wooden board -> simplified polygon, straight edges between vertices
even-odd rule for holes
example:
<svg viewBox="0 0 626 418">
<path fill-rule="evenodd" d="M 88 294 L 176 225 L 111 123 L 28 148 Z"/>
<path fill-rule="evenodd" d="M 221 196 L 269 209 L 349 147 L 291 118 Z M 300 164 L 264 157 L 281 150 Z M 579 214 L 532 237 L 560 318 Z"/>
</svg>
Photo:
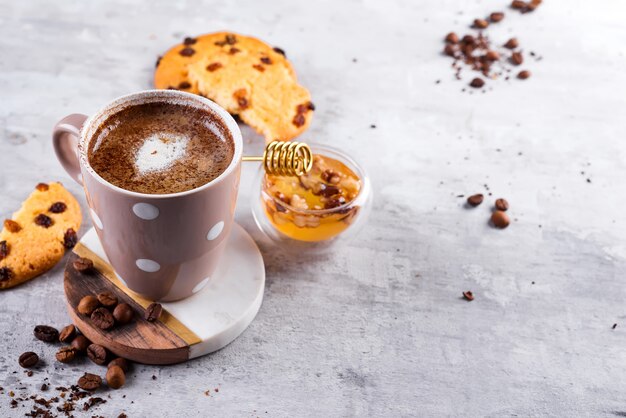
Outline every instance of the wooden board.
<svg viewBox="0 0 626 418">
<path fill-rule="evenodd" d="M 144 319 L 145 308 L 152 302 L 132 292 L 114 272 L 109 264 L 93 229 L 86 233 L 70 255 L 65 268 L 64 286 L 68 310 L 73 322 L 90 341 L 103 346 L 116 355 L 137 362 L 148 364 L 173 364 L 206 354 L 221 348 L 236 338 L 254 318 L 261 304 L 265 278 L 262 258 L 254 242 L 242 228 L 236 225 L 229 239 L 228 252 L 221 267 L 205 288 L 189 298 L 177 302 L 163 303 L 163 313 L 158 321 L 149 322 Z M 84 296 L 97 294 L 107 291 L 117 296 L 119 303 L 128 303 L 135 312 L 135 317 L 129 324 L 117 325 L 106 331 L 93 325 L 90 317 L 79 313 L 76 307 Z M 75 270 L 73 263 L 80 255 L 94 261 L 94 271 L 88 275 Z M 222 299 L 228 307 L 223 306 Z M 225 308 L 230 311 L 224 314 Z"/>
</svg>

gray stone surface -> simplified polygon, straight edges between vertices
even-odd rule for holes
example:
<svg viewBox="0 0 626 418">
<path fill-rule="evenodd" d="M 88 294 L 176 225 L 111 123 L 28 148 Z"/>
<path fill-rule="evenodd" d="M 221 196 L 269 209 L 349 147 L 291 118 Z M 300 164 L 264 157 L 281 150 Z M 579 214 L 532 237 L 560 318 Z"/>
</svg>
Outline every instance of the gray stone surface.
<svg viewBox="0 0 626 418">
<path fill-rule="evenodd" d="M 125 390 L 104 393 L 112 398 L 93 413 L 116 417 L 122 410 L 132 417 L 229 416 L 624 416 L 626 385 L 625 238 L 626 118 L 625 8 L 622 1 L 588 2 L 548 1 L 535 14 L 521 15 L 507 10 L 507 19 L 489 32 L 500 41 L 517 34 L 524 48 L 543 55 L 543 61 L 526 60 L 533 77 L 525 82 L 490 82 L 487 93 L 461 93 L 466 81 L 455 81 L 447 59 L 440 56 L 442 37 L 450 30 L 464 31 L 472 19 L 503 7 L 506 1 L 383 2 L 379 1 L 251 2 L 138 1 L 78 2 L 0 1 L 0 216 L 9 217 L 38 181 L 61 180 L 78 196 L 82 190 L 68 178 L 54 158 L 49 136 L 54 122 L 69 112 L 89 113 L 118 95 L 149 88 L 156 56 L 185 35 L 228 29 L 255 35 L 287 50 L 302 82 L 311 89 L 317 109 L 313 125 L 302 139 L 332 144 L 349 151 L 369 169 L 377 196 L 370 221 L 359 237 L 327 258 L 288 257 L 275 249 L 256 232 L 248 208 L 251 167 L 245 173 L 237 219 L 258 241 L 266 262 L 267 284 L 264 303 L 256 320 L 239 339 L 213 355 L 172 367 L 135 366 Z M 84 370 L 102 371 L 87 362 L 64 367 L 53 361 L 54 348 L 35 342 L 30 331 L 38 323 L 66 324 L 61 264 L 44 276 L 0 296 L 0 416 L 22 416 L 28 409 L 10 409 L 7 390 L 29 394 L 48 376 L 53 385 L 73 383 Z M 502 196 L 510 200 L 513 224 L 502 232 L 486 225 L 493 199 Z M 27 378 L 16 364 L 19 353 L 32 347 L 46 358 L 46 367 Z M 486 183 L 493 194 L 482 206 L 468 211 L 456 195 L 484 192 Z M 260 150 L 260 139 L 245 129 L 247 152 Z M 459 299 L 462 291 L 470 288 L 477 298 L 471 303 Z"/>
</svg>

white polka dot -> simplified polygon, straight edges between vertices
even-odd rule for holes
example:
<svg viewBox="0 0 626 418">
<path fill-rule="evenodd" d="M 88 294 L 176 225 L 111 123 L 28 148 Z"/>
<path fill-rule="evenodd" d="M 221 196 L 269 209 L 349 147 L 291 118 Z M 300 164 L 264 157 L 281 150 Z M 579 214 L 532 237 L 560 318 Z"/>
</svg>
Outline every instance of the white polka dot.
<svg viewBox="0 0 626 418">
<path fill-rule="evenodd" d="M 156 272 L 160 270 L 160 265 L 156 262 L 152 260 L 146 259 L 139 259 L 135 261 L 138 268 L 146 272 Z"/>
<path fill-rule="evenodd" d="M 115 272 L 115 274 L 118 280 L 126 287 L 128 287 L 127 283 L 125 281 L 120 275 Z"/>
<path fill-rule="evenodd" d="M 151 220 L 156 219 L 159 215 L 159 209 L 155 206 L 150 204 L 144 203 L 137 203 L 132 208 L 135 215 L 142 219 L 147 220 Z"/>
<path fill-rule="evenodd" d="M 196 293 L 203 289 L 207 284 L 210 278 L 207 277 L 200 282 L 192 289 L 192 293 Z"/>
<path fill-rule="evenodd" d="M 217 223 L 216 223 L 210 230 L 207 235 L 207 240 L 212 241 L 210 240 L 215 240 L 221 233 L 224 227 L 224 223 L 225 222 L 221 221 Z"/>
<path fill-rule="evenodd" d="M 103 225 L 102 222 L 99 217 L 94 210 L 90 208 L 90 212 L 92 219 L 93 222 L 95 226 L 102 230 L 103 229 Z"/>
</svg>

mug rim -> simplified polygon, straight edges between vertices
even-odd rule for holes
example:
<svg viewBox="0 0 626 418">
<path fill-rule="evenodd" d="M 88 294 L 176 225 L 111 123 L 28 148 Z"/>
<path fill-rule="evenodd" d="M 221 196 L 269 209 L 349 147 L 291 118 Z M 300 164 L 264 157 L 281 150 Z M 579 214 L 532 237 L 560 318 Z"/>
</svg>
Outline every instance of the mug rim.
<svg viewBox="0 0 626 418">
<path fill-rule="evenodd" d="M 80 165 L 86 169 L 96 180 L 105 186 L 123 194 L 144 199 L 159 199 L 183 196 L 199 192 L 220 182 L 234 171 L 241 161 L 243 152 L 243 142 L 241 132 L 235 120 L 226 110 L 216 103 L 205 97 L 177 90 L 167 90 L 149 89 L 120 96 L 100 108 L 85 121 L 81 129 L 78 147 L 78 156 Z M 93 168 L 89 162 L 87 154 L 87 140 L 86 135 L 92 124 L 110 110 L 118 106 L 122 106 L 134 99 L 140 99 L 151 96 L 177 99 L 190 100 L 205 106 L 217 116 L 231 134 L 234 146 L 233 156 L 227 168 L 218 176 L 212 180 L 198 187 L 180 192 L 161 194 L 153 194 L 137 192 L 121 188 L 102 178 Z"/>
</svg>

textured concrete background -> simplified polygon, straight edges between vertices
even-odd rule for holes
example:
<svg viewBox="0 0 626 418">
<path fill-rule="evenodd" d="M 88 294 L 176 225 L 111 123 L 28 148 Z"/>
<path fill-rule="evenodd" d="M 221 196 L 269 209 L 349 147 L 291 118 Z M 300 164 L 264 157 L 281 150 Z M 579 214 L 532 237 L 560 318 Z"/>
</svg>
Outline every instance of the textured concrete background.
<svg viewBox="0 0 626 418">
<path fill-rule="evenodd" d="M 131 417 L 224 416 L 626 416 L 626 313 L 626 221 L 624 217 L 626 165 L 626 43 L 624 2 L 546 1 L 535 14 L 509 13 L 504 0 L 415 2 L 402 1 L 238 2 L 161 1 L 57 2 L 3 0 L 0 9 L 0 216 L 9 217 L 38 181 L 62 180 L 78 197 L 82 193 L 54 160 L 49 131 L 58 118 L 72 112 L 90 113 L 116 96 L 150 87 L 155 57 L 184 36 L 226 29 L 257 36 L 286 50 L 303 84 L 311 89 L 317 109 L 312 127 L 302 138 L 335 145 L 348 151 L 368 168 L 376 191 L 375 210 L 359 237 L 327 258 L 287 258 L 255 233 L 248 205 L 251 167 L 244 176 L 237 219 L 259 242 L 268 269 L 265 301 L 256 320 L 238 340 L 216 354 L 173 367 L 136 366 L 124 390 L 104 393 L 112 398 L 93 412 L 112 417 L 124 411 Z M 0 416 L 22 416 L 27 409 L 9 409 L 7 390 L 30 394 L 47 375 L 54 385 L 74 383 L 84 369 L 103 372 L 88 362 L 62 367 L 52 359 L 55 349 L 33 340 L 32 326 L 46 322 L 61 327 L 68 322 L 62 294 L 62 265 L 45 275 L 16 289 L 0 293 L 0 353 Z M 495 40 L 517 35 L 526 51 L 533 50 L 545 57 L 541 62 L 527 61 L 533 77 L 525 82 L 493 82 L 493 92 L 470 94 L 460 92 L 466 83 L 454 80 L 449 60 L 440 55 L 442 37 L 450 30 L 463 31 L 474 18 L 505 8 L 506 21 L 490 31 Z M 486 225 L 494 198 L 507 197 L 514 222 L 507 230 L 497 231 Z M 48 365 L 27 378 L 16 364 L 19 353 L 33 348 L 44 356 Z M 494 194 L 480 207 L 469 211 L 456 195 L 484 192 L 486 183 Z M 261 149 L 259 139 L 246 128 L 246 152 Z M 477 297 L 471 304 L 460 299 L 461 292 L 470 288 Z"/>
</svg>

